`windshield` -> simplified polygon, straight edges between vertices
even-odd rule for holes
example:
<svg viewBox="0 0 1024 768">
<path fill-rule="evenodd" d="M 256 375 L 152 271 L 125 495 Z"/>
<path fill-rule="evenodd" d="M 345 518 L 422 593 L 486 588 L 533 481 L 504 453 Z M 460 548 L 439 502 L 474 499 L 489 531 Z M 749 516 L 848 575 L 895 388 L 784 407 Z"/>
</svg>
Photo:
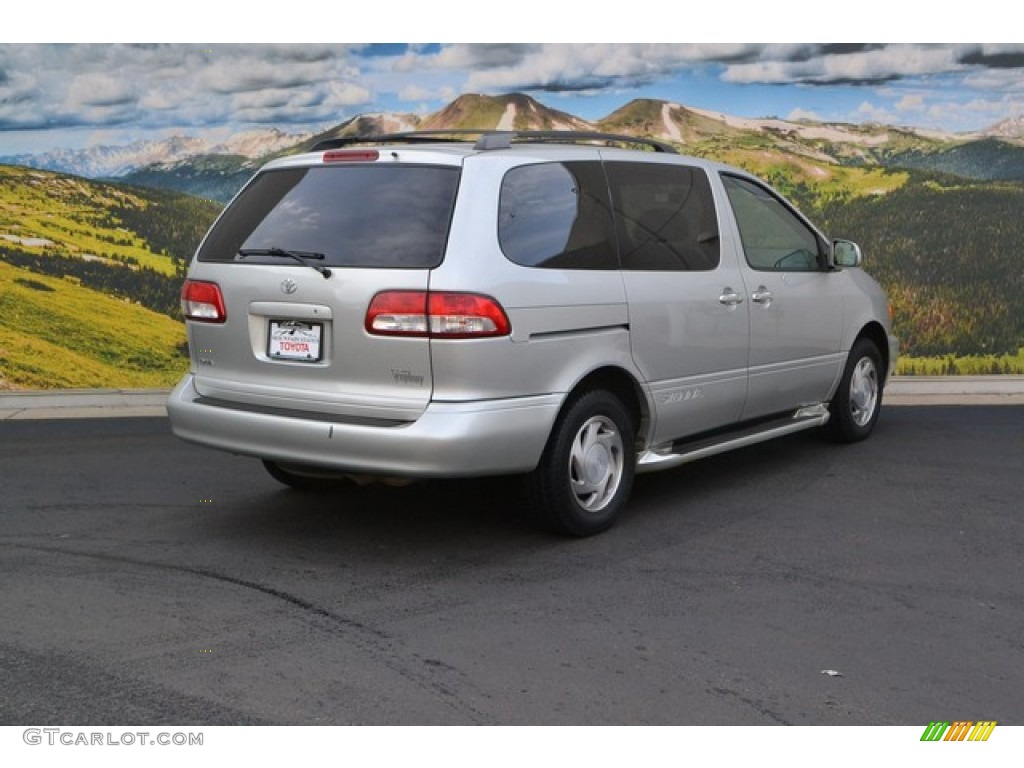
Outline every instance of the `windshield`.
<svg viewBox="0 0 1024 768">
<path fill-rule="evenodd" d="M 266 171 L 254 179 L 230 206 L 206 238 L 198 254 L 199 261 L 239 261 L 243 263 L 281 263 L 271 252 L 279 250 L 323 254 L 322 265 L 337 267 L 433 268 L 442 260 L 459 177 L 458 168 L 431 166 L 364 165 L 293 168 Z M 248 255 L 242 260 L 239 255 L 240 250 Z"/>
</svg>

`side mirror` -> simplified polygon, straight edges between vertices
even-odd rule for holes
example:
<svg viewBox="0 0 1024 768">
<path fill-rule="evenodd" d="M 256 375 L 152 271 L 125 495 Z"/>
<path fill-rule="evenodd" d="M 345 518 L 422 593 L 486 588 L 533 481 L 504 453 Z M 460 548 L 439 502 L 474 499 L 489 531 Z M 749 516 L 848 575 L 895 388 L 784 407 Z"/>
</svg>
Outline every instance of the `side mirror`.
<svg viewBox="0 0 1024 768">
<path fill-rule="evenodd" d="M 837 267 L 857 267 L 861 266 L 863 259 L 862 253 L 859 246 L 855 243 L 851 241 L 843 239 L 833 239 L 833 264 Z"/>
</svg>

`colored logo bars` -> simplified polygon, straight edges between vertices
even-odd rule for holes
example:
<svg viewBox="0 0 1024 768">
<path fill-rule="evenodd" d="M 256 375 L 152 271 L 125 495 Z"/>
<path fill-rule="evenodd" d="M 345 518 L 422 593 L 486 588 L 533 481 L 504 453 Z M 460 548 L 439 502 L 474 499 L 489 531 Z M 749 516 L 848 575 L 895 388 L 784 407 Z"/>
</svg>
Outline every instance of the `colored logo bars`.
<svg viewBox="0 0 1024 768">
<path fill-rule="evenodd" d="M 947 721 L 932 721 L 926 728 L 920 740 L 925 741 L 987 741 L 997 724 L 997 721 L 956 721 L 951 723 Z"/>
</svg>

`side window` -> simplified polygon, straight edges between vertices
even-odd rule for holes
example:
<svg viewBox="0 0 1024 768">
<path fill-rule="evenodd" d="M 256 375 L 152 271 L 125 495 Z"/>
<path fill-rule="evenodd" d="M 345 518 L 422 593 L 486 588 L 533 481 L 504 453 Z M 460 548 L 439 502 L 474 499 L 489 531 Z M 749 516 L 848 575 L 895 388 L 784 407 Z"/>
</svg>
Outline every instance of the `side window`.
<svg viewBox="0 0 1024 768">
<path fill-rule="evenodd" d="M 754 270 L 773 271 L 820 271 L 823 267 L 822 249 L 818 236 L 801 221 L 784 203 L 767 189 L 746 179 L 724 174 L 722 180 L 730 201 L 739 230 L 747 262 Z"/>
<path fill-rule="evenodd" d="M 610 162 L 606 165 L 616 219 L 616 229 L 623 268 L 633 270 L 684 271 L 716 269 L 720 260 L 718 221 L 709 181 L 703 169 L 683 165 L 654 163 Z"/>
<path fill-rule="evenodd" d="M 498 222 L 499 244 L 506 257 L 514 263 L 530 267 L 603 270 L 617 268 L 618 264 L 604 174 L 600 164 L 596 162 L 542 163 L 513 168 L 504 176 L 500 191 Z"/>
</svg>

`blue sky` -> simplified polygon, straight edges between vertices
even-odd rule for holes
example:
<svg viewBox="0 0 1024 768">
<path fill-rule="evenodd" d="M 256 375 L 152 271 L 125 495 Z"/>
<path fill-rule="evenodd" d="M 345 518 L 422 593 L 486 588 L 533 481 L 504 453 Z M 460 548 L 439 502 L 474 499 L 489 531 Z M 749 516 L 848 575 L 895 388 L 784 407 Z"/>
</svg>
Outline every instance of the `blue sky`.
<svg viewBox="0 0 1024 768">
<path fill-rule="evenodd" d="M 109 144 L 181 134 L 219 138 L 250 128 L 275 127 L 291 132 L 321 129 L 367 111 L 430 113 L 462 93 L 526 92 L 548 105 L 592 120 L 602 117 L 635 97 L 653 97 L 745 117 L 773 116 L 847 122 L 881 122 L 953 132 L 972 131 L 1024 113 L 1024 44 L 827 44 L 785 43 L 752 44 L 586 43 L 454 43 L 332 44 L 165 43 L 157 44 L 0 42 L 0 155 Z M 130 39 L 146 39 L 145 31 L 125 31 Z M 347 29 L 341 14 L 337 35 Z"/>
</svg>

